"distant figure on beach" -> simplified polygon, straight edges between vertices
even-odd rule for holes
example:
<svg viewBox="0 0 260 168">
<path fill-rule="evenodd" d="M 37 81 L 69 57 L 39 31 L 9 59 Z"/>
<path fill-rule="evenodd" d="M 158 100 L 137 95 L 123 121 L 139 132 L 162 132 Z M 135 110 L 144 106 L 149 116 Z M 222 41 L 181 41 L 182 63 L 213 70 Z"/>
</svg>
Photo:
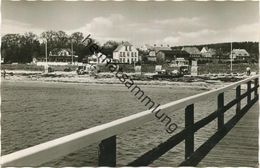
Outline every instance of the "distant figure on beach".
<svg viewBox="0 0 260 168">
<path fill-rule="evenodd" d="M 246 68 L 247 76 L 250 76 L 251 72 L 251 71 L 250 67 L 248 67 Z"/>
<path fill-rule="evenodd" d="M 6 71 L 4 69 L 3 74 L 4 80 L 6 76 Z"/>
</svg>

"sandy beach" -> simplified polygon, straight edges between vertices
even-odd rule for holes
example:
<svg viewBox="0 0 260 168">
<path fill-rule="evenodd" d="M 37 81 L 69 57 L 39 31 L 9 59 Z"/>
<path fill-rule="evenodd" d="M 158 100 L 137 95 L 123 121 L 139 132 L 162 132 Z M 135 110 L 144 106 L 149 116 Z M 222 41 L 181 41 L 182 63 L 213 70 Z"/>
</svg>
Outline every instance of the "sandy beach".
<svg viewBox="0 0 260 168">
<path fill-rule="evenodd" d="M 4 79 L 2 74 L 2 80 L 13 82 L 20 81 L 26 81 L 51 82 L 74 83 L 83 83 L 89 85 L 104 85 L 108 84 L 117 85 L 123 85 L 112 73 L 101 73 L 97 76 L 83 75 L 77 75 L 75 71 L 71 72 L 64 72 L 58 71 L 46 74 L 40 71 L 33 71 L 15 70 L 10 71 L 6 71 L 6 75 Z M 152 87 L 172 87 L 189 88 L 193 88 L 209 90 L 218 88 L 229 84 L 232 82 L 223 82 L 219 80 L 204 80 L 197 78 L 199 79 L 195 79 L 188 81 L 184 81 L 178 80 L 180 81 L 158 80 L 134 80 L 135 84 L 138 85 Z M 133 73 L 128 75 L 134 75 Z"/>
</svg>

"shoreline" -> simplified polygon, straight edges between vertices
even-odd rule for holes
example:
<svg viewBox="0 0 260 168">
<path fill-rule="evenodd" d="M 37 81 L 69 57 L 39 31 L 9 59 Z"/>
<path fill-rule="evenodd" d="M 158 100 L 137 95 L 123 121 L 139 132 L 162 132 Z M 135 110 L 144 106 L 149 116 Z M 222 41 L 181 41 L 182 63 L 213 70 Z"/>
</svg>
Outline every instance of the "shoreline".
<svg viewBox="0 0 260 168">
<path fill-rule="evenodd" d="M 36 82 L 59 83 L 77 84 L 94 85 L 110 85 L 119 86 L 119 85 L 123 86 L 124 84 L 119 81 L 116 77 L 102 78 L 96 78 L 92 76 L 86 75 L 78 75 L 74 72 L 57 72 L 48 74 L 44 74 L 40 71 L 7 71 L 7 75 L 5 79 L 1 75 L 1 80 L 7 82 L 19 82 L 17 81 L 26 82 Z M 151 80 L 134 80 L 135 84 L 144 87 L 167 87 L 186 88 L 190 88 L 206 90 L 210 90 L 225 86 L 226 85 L 227 85 L 233 82 L 223 82 L 219 80 L 207 80 L 188 81 L 183 81 Z M 10 72 L 14 73 L 11 76 Z"/>
</svg>

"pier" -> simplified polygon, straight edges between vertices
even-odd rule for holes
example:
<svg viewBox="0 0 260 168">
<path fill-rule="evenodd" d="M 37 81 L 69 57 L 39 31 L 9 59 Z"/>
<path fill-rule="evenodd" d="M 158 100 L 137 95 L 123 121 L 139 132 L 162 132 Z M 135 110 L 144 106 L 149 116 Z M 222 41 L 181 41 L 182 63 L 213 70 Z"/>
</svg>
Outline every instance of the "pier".
<svg viewBox="0 0 260 168">
<path fill-rule="evenodd" d="M 258 130 L 259 110 L 259 106 L 256 102 L 251 108 L 244 116 L 224 138 L 206 155 L 198 165 L 199 166 L 203 166 L 210 165 L 214 167 L 217 166 L 225 167 L 229 166 L 236 167 L 255 167 L 258 162 Z"/>
<path fill-rule="evenodd" d="M 224 87 L 212 90 L 188 97 L 162 105 L 159 109 L 169 109 L 173 112 L 180 109 L 185 108 L 183 114 L 185 117 L 185 128 L 176 134 L 174 134 L 167 140 L 156 147 L 142 154 L 137 158 L 129 163 L 126 163 L 127 166 L 148 166 L 181 142 L 185 143 L 184 149 L 185 153 L 184 160 L 180 160 L 179 166 L 253 166 L 257 163 L 258 143 L 258 117 L 259 113 L 258 104 L 258 94 L 259 80 L 258 76 L 253 76 L 246 79 L 236 82 Z M 52 160 L 74 152 L 94 143 L 99 142 L 99 147 L 98 166 L 117 166 L 117 159 L 116 155 L 117 147 L 117 135 L 128 131 L 142 125 L 144 123 L 155 119 L 151 109 L 104 124 L 84 130 L 53 140 L 6 155 L 1 157 L 1 162 L 2 166 L 38 166 Z M 211 96 L 216 97 L 217 105 L 217 109 L 207 116 L 195 122 L 194 117 L 196 102 L 204 100 Z M 214 120 L 217 120 L 217 131 L 199 147 L 195 149 L 195 144 L 194 134 L 200 129 L 206 126 Z M 229 102 L 224 101 L 225 92 L 231 90 L 236 93 L 234 99 Z M 233 107 L 236 107 L 236 114 L 229 120 L 225 120 L 225 113 Z M 246 92 L 241 94 L 241 85 L 246 84 Z M 245 106 L 241 103 L 243 99 L 247 99 Z"/>
</svg>

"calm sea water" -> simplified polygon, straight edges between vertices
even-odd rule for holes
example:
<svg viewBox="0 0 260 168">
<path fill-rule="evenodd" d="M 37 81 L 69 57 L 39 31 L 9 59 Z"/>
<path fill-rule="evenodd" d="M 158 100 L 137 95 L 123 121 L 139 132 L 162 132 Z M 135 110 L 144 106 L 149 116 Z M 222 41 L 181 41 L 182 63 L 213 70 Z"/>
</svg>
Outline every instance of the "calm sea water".
<svg viewBox="0 0 260 168">
<path fill-rule="evenodd" d="M 4 81 L 1 88 L 2 102 L 2 154 L 4 155 L 51 140 L 85 129 L 137 113 L 146 109 L 128 89 L 120 85 L 91 85 L 79 84 L 57 83 L 25 82 L 10 82 Z M 136 128 L 118 136 L 117 143 L 117 160 L 118 166 L 125 165 L 135 159 L 142 154 L 166 140 L 171 136 L 166 132 L 163 124 L 155 119 L 155 120 L 146 123 L 140 127 Z M 87 147 L 77 152 L 45 164 L 42 166 L 97 166 L 97 152 L 98 141 L 97 143 Z M 155 87 L 139 86 L 144 90 L 146 95 L 148 95 L 157 103 L 163 104 L 205 91 L 206 90 L 165 87 Z M 181 143 L 153 163 L 149 166 L 177 166 L 184 158 L 184 144 Z M 216 97 L 210 97 L 206 100 L 195 104 L 195 119 L 196 121 L 208 115 L 216 109 Z M 216 131 L 216 122 L 214 121 L 206 127 L 197 132 L 195 137 L 196 141 L 195 143 L 196 147 L 203 143 L 206 139 Z M 184 109 L 173 111 L 170 115 L 172 119 L 179 126 L 175 133 L 181 131 L 184 126 Z M 230 93 L 225 95 L 225 99 L 229 100 L 233 95 L 230 90 Z M 229 119 L 234 113 L 234 109 L 225 116 Z"/>
</svg>

